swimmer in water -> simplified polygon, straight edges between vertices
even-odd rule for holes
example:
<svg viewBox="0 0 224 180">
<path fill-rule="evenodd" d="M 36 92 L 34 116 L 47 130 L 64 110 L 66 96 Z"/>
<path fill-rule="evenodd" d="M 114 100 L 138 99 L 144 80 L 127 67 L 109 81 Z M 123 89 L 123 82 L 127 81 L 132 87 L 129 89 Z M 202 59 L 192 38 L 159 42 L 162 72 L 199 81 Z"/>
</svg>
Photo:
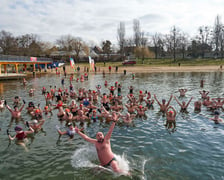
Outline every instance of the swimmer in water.
<svg viewBox="0 0 224 180">
<path fill-rule="evenodd" d="M 200 100 L 196 101 L 194 103 L 194 112 L 201 112 L 201 108 L 202 104 Z"/>
<path fill-rule="evenodd" d="M 180 97 L 184 97 L 187 91 L 187 89 L 182 88 L 178 90 L 180 94 Z"/>
<path fill-rule="evenodd" d="M 27 84 L 27 82 L 25 78 L 23 78 L 23 85 L 26 86 Z"/>
<path fill-rule="evenodd" d="M 5 100 L 1 99 L 0 102 L 0 111 L 2 112 L 4 108 Z"/>
<path fill-rule="evenodd" d="M 187 108 L 192 100 L 193 98 L 192 96 L 188 102 L 187 104 L 184 100 L 181 104 L 175 96 L 174 97 L 174 98 L 181 108 L 180 112 L 187 113 L 188 113 Z"/>
<path fill-rule="evenodd" d="M 20 109 L 19 109 L 17 105 L 14 106 L 14 110 L 9 107 L 7 103 L 7 101 L 5 101 L 5 105 L 8 110 L 10 111 L 12 119 L 20 119 L 21 117 L 21 111 L 22 111 L 24 107 L 26 102 L 24 101 L 26 100 L 23 100 L 23 104 Z"/>
<path fill-rule="evenodd" d="M 176 127 L 176 113 L 175 109 L 171 106 L 169 106 L 166 111 L 166 116 L 167 120 L 165 126 L 167 129 L 172 129 L 174 131 Z"/>
<path fill-rule="evenodd" d="M 9 138 L 11 141 L 15 139 L 16 139 L 16 144 L 22 146 L 25 150 L 26 151 L 28 152 L 28 150 L 26 146 L 27 141 L 28 143 L 27 136 L 27 135 L 32 133 L 35 131 L 31 128 L 33 127 L 28 126 L 30 125 L 28 123 L 27 126 L 29 129 L 29 131 L 23 131 L 23 128 L 22 127 L 18 125 L 14 128 L 16 133 L 17 134 L 12 137 L 11 135 L 10 135 L 8 130 L 7 129 L 7 134 Z"/>
<path fill-rule="evenodd" d="M 216 115 L 212 118 L 209 119 L 213 121 L 214 121 L 215 124 L 218 124 L 223 123 L 223 119 L 219 118 L 220 113 L 218 112 L 220 111 L 214 111 L 214 115 Z"/>
<path fill-rule="evenodd" d="M 154 97 L 158 104 L 159 104 L 160 108 L 160 112 L 164 113 L 165 114 L 169 105 L 171 101 L 173 96 L 171 95 L 169 100 L 167 104 L 165 99 L 162 99 L 162 103 L 159 102 L 155 94 L 154 93 Z"/>
<path fill-rule="evenodd" d="M 29 90 L 29 94 L 30 96 L 34 96 L 34 92 L 35 90 L 36 89 L 32 88 Z"/>
<path fill-rule="evenodd" d="M 201 98 L 204 99 L 206 99 L 209 93 L 209 91 L 203 90 L 204 91 L 199 91 L 200 95 L 201 93 Z"/>
<path fill-rule="evenodd" d="M 127 114 L 123 115 L 120 114 L 120 116 L 125 124 L 130 125 L 133 123 L 133 120 L 136 116 L 136 114 L 125 113 Z"/>
<path fill-rule="evenodd" d="M 91 138 L 81 132 L 81 130 L 76 127 L 75 126 L 76 133 L 80 135 L 83 139 L 95 145 L 95 147 L 97 151 L 98 156 L 101 166 L 106 167 L 111 167 L 115 173 L 122 173 L 122 170 L 119 168 L 118 163 L 112 151 L 110 141 L 113 130 L 119 117 L 118 117 L 117 113 L 113 112 L 112 114 L 113 120 L 113 122 L 110 127 L 108 132 L 105 137 L 102 132 L 98 132 L 96 135 L 96 139 Z"/>
<path fill-rule="evenodd" d="M 62 135 L 66 135 L 69 136 L 69 140 L 73 139 L 76 132 L 75 133 L 75 128 L 74 128 L 72 123 L 68 123 L 67 127 L 68 125 L 68 129 L 65 131 L 61 131 L 59 126 L 57 125 L 56 124 L 56 129 L 59 134 L 59 140 Z M 82 128 L 81 132 L 83 130 Z"/>
</svg>

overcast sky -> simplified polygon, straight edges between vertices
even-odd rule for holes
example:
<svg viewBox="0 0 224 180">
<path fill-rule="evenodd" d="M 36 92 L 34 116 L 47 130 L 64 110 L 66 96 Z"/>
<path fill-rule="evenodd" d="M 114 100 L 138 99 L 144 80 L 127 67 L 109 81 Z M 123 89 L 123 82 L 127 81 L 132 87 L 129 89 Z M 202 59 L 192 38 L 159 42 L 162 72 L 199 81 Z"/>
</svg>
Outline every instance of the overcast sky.
<svg viewBox="0 0 224 180">
<path fill-rule="evenodd" d="M 224 0 L 0 0 L 1 7 L 0 12 L 0 31 L 5 30 L 11 32 L 14 36 L 31 33 L 40 35 L 42 41 L 49 41 L 53 42 L 62 35 L 72 35 L 76 37 L 80 37 L 86 41 L 93 41 L 98 44 L 104 40 L 111 40 L 114 44 L 117 43 L 117 30 L 118 26 L 121 21 L 125 23 L 126 31 L 126 37 L 131 37 L 133 33 L 133 19 L 139 19 L 141 30 L 145 32 L 149 35 L 157 32 L 160 33 L 165 34 L 170 32 L 171 27 L 175 26 L 192 36 L 196 35 L 199 26 L 205 25 L 210 26 L 214 26 L 215 17 L 220 14 L 221 22 L 223 22 L 222 18 L 224 15 Z"/>
</svg>

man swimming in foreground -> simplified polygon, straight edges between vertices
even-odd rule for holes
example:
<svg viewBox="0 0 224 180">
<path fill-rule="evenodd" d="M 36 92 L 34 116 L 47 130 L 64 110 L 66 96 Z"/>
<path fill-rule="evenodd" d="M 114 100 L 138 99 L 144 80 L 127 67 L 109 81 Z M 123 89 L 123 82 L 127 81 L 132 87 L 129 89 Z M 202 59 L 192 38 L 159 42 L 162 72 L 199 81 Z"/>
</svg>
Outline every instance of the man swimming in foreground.
<svg viewBox="0 0 224 180">
<path fill-rule="evenodd" d="M 96 135 L 96 139 L 93 139 L 84 134 L 76 127 L 75 126 L 76 133 L 80 135 L 83 139 L 95 145 L 100 163 L 101 163 L 101 166 L 106 167 L 107 167 L 111 166 L 114 172 L 118 173 L 122 173 L 122 171 L 118 166 L 118 162 L 117 162 L 111 149 L 110 139 L 114 128 L 116 123 L 117 122 L 119 117 L 115 112 L 112 113 L 113 122 L 108 132 L 104 138 L 104 136 L 102 132 L 98 132 Z"/>
</svg>

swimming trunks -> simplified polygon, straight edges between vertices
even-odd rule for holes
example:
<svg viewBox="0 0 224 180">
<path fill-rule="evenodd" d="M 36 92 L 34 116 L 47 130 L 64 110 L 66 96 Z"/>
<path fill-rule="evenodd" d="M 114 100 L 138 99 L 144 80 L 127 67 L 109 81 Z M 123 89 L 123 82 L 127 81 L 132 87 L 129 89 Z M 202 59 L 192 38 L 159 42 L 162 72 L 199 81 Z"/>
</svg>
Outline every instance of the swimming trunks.
<svg viewBox="0 0 224 180">
<path fill-rule="evenodd" d="M 114 157 L 105 165 L 102 166 L 105 167 L 109 167 L 110 166 L 112 161 L 116 161 L 116 158 Z"/>
</svg>

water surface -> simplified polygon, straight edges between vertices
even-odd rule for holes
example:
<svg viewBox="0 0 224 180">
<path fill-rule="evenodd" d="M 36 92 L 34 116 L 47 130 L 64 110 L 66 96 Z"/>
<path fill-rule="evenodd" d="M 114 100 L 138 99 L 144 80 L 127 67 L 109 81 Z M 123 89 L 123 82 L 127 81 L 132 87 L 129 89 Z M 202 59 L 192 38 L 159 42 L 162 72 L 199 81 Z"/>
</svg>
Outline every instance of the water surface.
<svg viewBox="0 0 224 180">
<path fill-rule="evenodd" d="M 165 73 L 143 74 L 135 74 L 135 80 L 131 79 L 131 74 L 112 74 L 103 79 L 102 74 L 94 74 L 90 75 L 89 80 L 82 83 L 73 82 L 74 88 L 84 87 L 87 89 L 94 89 L 97 84 L 102 85 L 102 92 L 110 92 L 103 85 L 106 79 L 111 86 L 117 81 L 122 84 L 122 94 L 124 97 L 123 103 L 127 101 L 128 86 L 133 85 L 135 88 L 134 92 L 137 96 L 139 90 L 146 91 L 150 91 L 152 95 L 155 93 L 160 101 L 164 98 L 168 100 L 171 94 L 178 96 L 177 92 L 178 88 L 188 88 L 187 96 L 179 100 L 187 101 L 193 96 L 194 98 L 188 108 L 189 114 L 184 114 L 179 112 L 180 108 L 174 99 L 171 101 L 171 105 L 177 110 L 177 131 L 170 133 L 165 129 L 164 124 L 165 118 L 158 113 L 160 107 L 155 102 L 154 110 L 147 110 L 147 120 L 137 119 L 134 120 L 135 127 L 119 126 L 115 127 L 111 140 L 112 150 L 129 168 L 133 177 L 118 176 L 110 171 L 98 168 L 98 161 L 95 149 L 92 145 L 82 139 L 77 134 L 73 141 L 68 141 L 68 137 L 63 137 L 58 142 L 58 134 L 55 129 L 55 125 L 60 124 L 56 116 L 57 110 L 53 111 L 53 117 L 45 117 L 46 121 L 43 127 L 47 134 L 40 133 L 36 135 L 34 141 L 29 147 L 29 152 L 25 152 L 22 148 L 13 143 L 9 144 L 8 138 L 6 134 L 6 129 L 10 128 L 12 135 L 15 122 L 12 123 L 12 127 L 7 127 L 10 123 L 10 114 L 7 109 L 0 113 L 0 140 L 1 144 L 0 153 L 0 179 L 22 179 L 53 179 L 143 179 L 224 179 L 223 167 L 224 147 L 223 139 L 224 131 L 224 126 L 220 125 L 215 125 L 208 118 L 213 116 L 203 107 L 201 113 L 193 113 L 193 103 L 200 98 L 200 80 L 205 79 L 204 89 L 210 91 L 210 97 L 223 97 L 223 75 L 220 71 L 216 73 Z M 61 87 L 61 77 L 49 75 L 42 76 L 28 79 L 28 84 L 25 89 L 20 81 L 16 81 L 0 82 L 0 95 L 5 97 L 10 106 L 12 106 L 12 98 L 17 95 L 28 101 L 33 101 L 36 105 L 40 103 L 42 109 L 45 105 L 45 100 L 41 93 L 43 85 L 49 89 L 49 85 Z M 110 125 L 106 124 L 92 123 L 85 131 L 89 136 L 95 138 L 96 132 L 101 131 L 106 133 Z M 31 97 L 27 94 L 30 88 L 36 88 L 35 96 Z M 24 109 L 22 113 L 23 120 L 29 120 L 31 119 Z M 69 77 L 65 81 L 67 88 L 69 85 Z"/>
</svg>

